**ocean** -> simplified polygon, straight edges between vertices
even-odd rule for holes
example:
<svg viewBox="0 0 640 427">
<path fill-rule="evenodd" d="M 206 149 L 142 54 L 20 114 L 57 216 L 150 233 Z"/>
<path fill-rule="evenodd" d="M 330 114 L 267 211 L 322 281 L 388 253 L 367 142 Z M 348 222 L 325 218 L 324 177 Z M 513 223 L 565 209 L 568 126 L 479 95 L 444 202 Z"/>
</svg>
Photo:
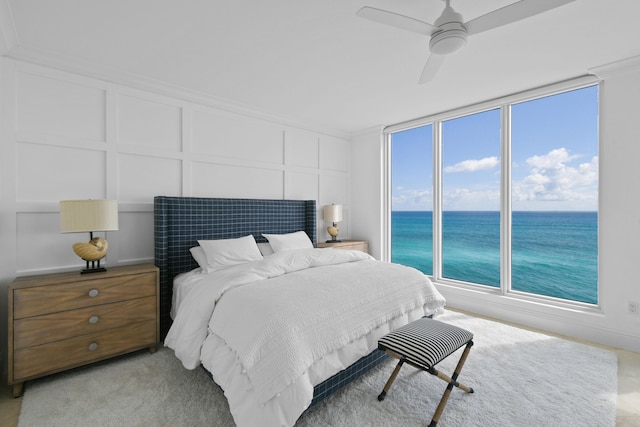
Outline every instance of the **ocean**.
<svg viewBox="0 0 640 427">
<path fill-rule="evenodd" d="M 597 304 L 598 292 L 597 212 L 512 212 L 512 289 L 519 291 L 593 304 Z M 500 212 L 449 211 L 443 213 L 443 277 L 496 287 L 500 287 Z M 392 262 L 413 266 L 428 275 L 432 275 L 432 212 L 392 211 Z"/>
</svg>

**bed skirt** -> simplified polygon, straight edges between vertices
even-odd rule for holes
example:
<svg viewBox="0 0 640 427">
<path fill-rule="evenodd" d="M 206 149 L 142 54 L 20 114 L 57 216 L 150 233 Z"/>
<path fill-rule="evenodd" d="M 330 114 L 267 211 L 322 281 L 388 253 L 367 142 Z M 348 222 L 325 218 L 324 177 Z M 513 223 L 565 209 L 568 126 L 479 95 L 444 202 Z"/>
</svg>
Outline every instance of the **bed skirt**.
<svg viewBox="0 0 640 427">
<path fill-rule="evenodd" d="M 389 355 L 384 352 L 376 349 L 374 351 L 360 359 L 342 371 L 336 374 L 314 387 L 314 392 L 312 401 L 306 411 L 310 409 L 315 405 L 347 385 L 371 369 L 388 359 Z"/>
</svg>

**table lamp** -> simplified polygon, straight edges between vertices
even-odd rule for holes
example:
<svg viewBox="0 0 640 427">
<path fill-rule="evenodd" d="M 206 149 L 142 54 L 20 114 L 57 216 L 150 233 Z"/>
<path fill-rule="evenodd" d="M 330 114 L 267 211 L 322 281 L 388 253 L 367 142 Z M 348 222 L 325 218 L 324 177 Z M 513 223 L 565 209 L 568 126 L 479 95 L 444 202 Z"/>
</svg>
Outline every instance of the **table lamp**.
<svg viewBox="0 0 640 427">
<path fill-rule="evenodd" d="M 86 269 L 82 270 L 80 274 L 103 272 L 107 269 L 100 266 L 100 261 L 107 254 L 108 244 L 103 237 L 93 237 L 93 231 L 109 231 L 118 230 L 118 206 L 116 200 L 65 200 L 60 202 L 60 229 L 62 233 L 90 232 L 90 242 L 81 242 L 73 244 L 73 251 L 86 262 Z"/>
<path fill-rule="evenodd" d="M 332 236 L 331 240 L 327 240 L 326 243 L 335 243 L 342 242 L 336 239 L 339 233 L 339 229 L 337 223 L 343 220 L 342 213 L 342 205 L 333 204 L 324 206 L 323 211 L 323 217 L 326 222 L 330 222 L 333 224 L 327 227 L 327 232 Z"/>
</svg>

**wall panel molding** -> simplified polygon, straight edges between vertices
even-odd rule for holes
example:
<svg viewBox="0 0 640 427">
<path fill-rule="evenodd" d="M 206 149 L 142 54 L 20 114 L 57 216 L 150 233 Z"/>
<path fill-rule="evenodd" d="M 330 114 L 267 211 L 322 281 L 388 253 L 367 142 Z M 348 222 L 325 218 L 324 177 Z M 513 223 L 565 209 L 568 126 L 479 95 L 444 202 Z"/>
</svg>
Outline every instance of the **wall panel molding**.
<svg viewBox="0 0 640 427">
<path fill-rule="evenodd" d="M 188 89 L 117 69 L 102 67 L 90 62 L 34 48 L 17 45 L 16 44 L 6 53 L 6 57 L 26 63 L 40 64 L 42 66 L 74 74 L 86 76 L 105 81 L 113 82 L 121 86 L 152 93 L 199 105 L 204 105 L 221 110 L 239 114 L 243 116 L 322 134 L 344 139 L 349 139 L 351 135 L 341 130 L 331 129 L 313 122 L 275 114 L 265 111 L 227 99 Z"/>
<path fill-rule="evenodd" d="M 349 140 L 269 117 L 233 111 L 168 95 L 170 90 L 151 91 L 2 57 L 2 159 L 0 166 L 3 234 L 14 235 L 15 239 L 2 240 L 2 252 L 18 254 L 4 259 L 1 265 L 4 285 L 16 276 L 74 269 L 79 260 L 73 253 L 51 252 L 52 248 L 65 248 L 70 241 L 81 241 L 86 238 L 82 233 L 72 236 L 59 234 L 59 200 L 75 198 L 110 198 L 119 201 L 120 231 L 108 232 L 110 247 L 106 265 L 114 265 L 153 260 L 153 196 L 161 195 L 212 197 L 300 198 L 317 200 L 319 213 L 325 200 L 342 203 L 349 213 Z M 31 259 L 28 247 L 36 235 L 42 235 L 44 244 Z M 324 224 L 319 216 L 319 239 L 323 239 Z M 346 239 L 349 221 L 347 214 L 342 229 Z"/>
</svg>

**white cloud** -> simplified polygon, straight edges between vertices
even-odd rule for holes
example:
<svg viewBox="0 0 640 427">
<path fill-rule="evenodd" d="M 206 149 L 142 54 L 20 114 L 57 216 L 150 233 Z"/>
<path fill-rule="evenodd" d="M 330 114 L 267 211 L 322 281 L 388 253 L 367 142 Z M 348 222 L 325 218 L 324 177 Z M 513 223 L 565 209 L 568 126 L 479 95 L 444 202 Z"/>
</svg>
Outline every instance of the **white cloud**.
<svg viewBox="0 0 640 427">
<path fill-rule="evenodd" d="M 417 210 L 426 211 L 432 210 L 432 193 L 431 189 L 427 190 L 419 190 L 405 189 L 402 187 L 396 187 L 392 197 L 392 209 L 398 211 L 406 210 L 407 211 L 413 211 Z"/>
<path fill-rule="evenodd" d="M 466 160 L 458 163 L 452 166 L 448 166 L 444 168 L 444 173 L 468 172 L 472 172 L 491 169 L 498 165 L 499 161 L 497 157 L 493 156 L 492 157 L 488 157 L 478 160 Z"/>
<path fill-rule="evenodd" d="M 489 210 L 498 211 L 500 208 L 500 193 L 499 189 L 479 189 L 457 188 L 443 195 L 443 206 L 444 210 Z"/>
<path fill-rule="evenodd" d="M 584 201 L 594 206 L 597 199 L 598 165 L 598 157 L 594 156 L 590 162 L 579 164 L 575 166 L 568 164 L 581 156 L 571 155 L 566 148 L 558 148 L 544 155 L 531 157 L 526 160 L 526 164 L 530 167 L 529 175 L 520 181 L 513 183 L 513 202 L 525 202 L 546 201 L 569 202 L 568 207 L 575 206 L 584 206 Z"/>
<path fill-rule="evenodd" d="M 538 169 L 552 169 L 564 167 L 564 164 L 579 157 L 580 156 L 570 156 L 568 150 L 564 148 L 559 148 L 551 151 L 545 155 L 539 156 L 534 156 L 527 159 L 526 163 L 532 167 Z"/>
<path fill-rule="evenodd" d="M 527 168 L 528 175 L 521 179 L 514 178 L 512 185 L 512 195 L 514 210 L 546 210 L 551 209 L 580 210 L 596 210 L 598 194 L 598 157 L 594 156 L 590 161 L 579 163 L 580 156 L 571 154 L 566 148 L 557 148 L 545 154 L 533 156 L 518 164 L 520 172 Z M 468 182 L 468 185 L 452 188 L 442 195 L 445 210 L 499 210 L 500 202 L 500 192 L 495 185 L 483 185 L 477 182 Z M 432 210 L 432 191 L 395 187 L 393 194 L 393 210 Z M 468 160 L 446 168 L 446 172 L 458 172 L 491 169 L 499 164 L 499 159 L 494 156 L 479 160 Z"/>
</svg>

